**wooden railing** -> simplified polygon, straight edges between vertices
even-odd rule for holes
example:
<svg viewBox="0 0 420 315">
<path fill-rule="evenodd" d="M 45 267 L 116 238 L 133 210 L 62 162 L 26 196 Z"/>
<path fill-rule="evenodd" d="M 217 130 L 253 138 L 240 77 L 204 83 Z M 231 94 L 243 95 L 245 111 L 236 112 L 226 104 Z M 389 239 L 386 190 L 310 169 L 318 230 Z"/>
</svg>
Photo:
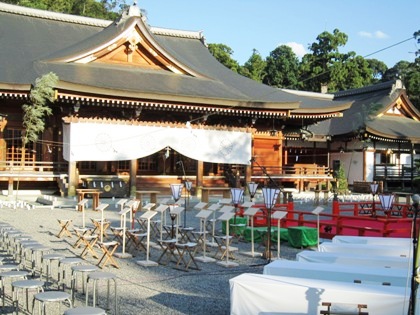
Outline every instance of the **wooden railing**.
<svg viewBox="0 0 420 315">
<path fill-rule="evenodd" d="M 296 165 L 274 166 L 262 166 L 262 167 L 254 165 L 252 169 L 252 175 L 257 176 L 264 175 L 264 171 L 271 176 L 318 176 L 316 175 L 323 176 L 328 176 L 330 173 L 330 169 L 327 167 L 314 164 L 294 164 Z"/>
<path fill-rule="evenodd" d="M 22 172 L 31 174 L 32 173 L 43 173 L 47 172 L 54 173 L 66 173 L 68 170 L 68 162 L 51 162 L 31 161 L 27 161 L 23 162 L 19 161 L 0 161 L 0 173 L 13 173 Z"/>
<path fill-rule="evenodd" d="M 419 170 L 415 167 L 412 168 L 409 164 L 392 165 L 388 164 L 374 164 L 374 174 L 375 180 L 383 180 L 388 179 L 393 180 L 391 179 L 398 180 L 410 180 L 415 177 L 419 176 Z"/>
</svg>

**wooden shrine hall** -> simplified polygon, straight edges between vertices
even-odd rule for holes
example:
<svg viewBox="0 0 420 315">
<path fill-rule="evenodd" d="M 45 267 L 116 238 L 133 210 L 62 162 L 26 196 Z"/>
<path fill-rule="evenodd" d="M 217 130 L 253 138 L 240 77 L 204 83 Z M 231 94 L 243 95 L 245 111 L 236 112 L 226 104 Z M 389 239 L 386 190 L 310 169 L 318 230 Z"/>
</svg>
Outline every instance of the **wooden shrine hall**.
<svg viewBox="0 0 420 315">
<path fill-rule="evenodd" d="M 3 189 L 12 189 L 18 179 L 21 185 L 48 183 L 57 186 L 62 195 L 74 195 L 79 187 L 101 189 L 104 197 L 134 195 L 136 190 L 151 189 L 166 191 L 169 183 L 188 179 L 193 182 L 194 192 L 200 196 L 203 187 L 243 185 L 252 180 L 266 184 L 267 177 L 260 166 L 275 176 L 278 185 L 300 189 L 310 189 L 331 179 L 329 152 L 330 135 L 318 135 L 308 142 L 307 126 L 330 119 L 339 119 L 354 102 L 350 99 L 341 100 L 309 94 L 304 95 L 263 85 L 235 73 L 220 64 L 209 52 L 202 32 L 166 29 L 151 26 L 135 3 L 115 22 L 38 10 L 0 3 L 0 24 L 8 26 L 0 40 L 0 109 L 2 126 L 0 136 L 0 183 Z M 30 102 L 31 93 L 40 79 L 54 73 L 59 79 L 54 85 L 55 99 L 49 105 L 54 113 L 47 117 L 45 127 L 37 142 L 31 143 L 22 156 L 23 104 Z"/>
</svg>

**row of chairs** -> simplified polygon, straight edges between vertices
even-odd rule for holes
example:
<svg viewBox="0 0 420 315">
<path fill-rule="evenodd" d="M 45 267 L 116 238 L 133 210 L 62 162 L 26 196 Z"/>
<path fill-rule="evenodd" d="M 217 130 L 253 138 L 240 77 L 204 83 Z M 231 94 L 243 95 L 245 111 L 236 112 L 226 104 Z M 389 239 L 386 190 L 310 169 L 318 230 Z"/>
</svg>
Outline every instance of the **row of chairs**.
<svg viewBox="0 0 420 315">
<path fill-rule="evenodd" d="M 125 249 L 135 255 L 139 252 L 147 252 L 147 239 L 149 235 L 150 247 L 162 251 L 158 260 L 158 262 L 165 265 L 172 260 L 176 263 L 176 267 L 182 265 L 187 269 L 191 266 L 199 269 L 194 257 L 198 253 L 214 249 L 213 258 L 223 260 L 228 254 L 230 259 L 235 259 L 233 253 L 237 251 L 237 247 L 230 246 L 235 236 L 218 235 L 213 225 L 218 220 L 210 218 L 206 221 L 197 214 L 198 224 L 198 228 L 189 227 L 176 224 L 178 221 L 173 225 L 168 223 L 165 217 L 167 210 L 169 206 L 162 203 L 154 208 L 159 210 L 167 208 L 161 212 L 160 218 L 153 220 L 150 225 L 148 230 L 146 220 L 142 218 L 142 212 L 136 211 L 141 216 L 132 218 L 138 224 L 132 229 L 125 229 L 121 226 L 109 226 L 115 240 L 121 243 L 125 241 Z M 195 206 L 195 210 L 202 210 L 210 206 L 205 203 L 200 203 Z M 148 211 L 152 208 L 150 204 L 142 208 Z M 224 205 L 220 205 L 209 211 L 214 211 Z M 177 229 L 177 234 L 172 230 Z"/>
<path fill-rule="evenodd" d="M 1 252 L 0 279 L 2 304 L 3 308 L 10 305 L 16 315 L 26 307 L 26 313 L 33 314 L 38 310 L 37 314 L 46 314 L 47 310 L 54 309 L 54 314 L 63 314 L 60 309 L 62 305 L 66 306 L 65 314 L 106 314 L 106 310 L 96 307 L 97 281 L 111 277 L 105 273 L 97 271 L 97 266 L 83 264 L 84 260 L 79 257 L 68 257 L 36 241 L 29 235 L 6 223 L 0 223 L 0 248 Z M 82 282 L 83 292 L 86 288 L 86 297 L 83 306 L 74 307 L 77 287 L 78 274 L 82 274 Z M 89 295 L 87 293 L 90 282 L 93 282 L 93 293 L 92 306 L 88 306 Z M 114 313 L 117 314 L 117 300 L 115 299 L 115 306 Z M 109 310 L 109 296 L 106 304 Z M 25 304 L 21 298 L 22 294 L 25 298 Z M 115 294 L 116 290 L 115 275 L 113 276 L 115 285 Z"/>
</svg>

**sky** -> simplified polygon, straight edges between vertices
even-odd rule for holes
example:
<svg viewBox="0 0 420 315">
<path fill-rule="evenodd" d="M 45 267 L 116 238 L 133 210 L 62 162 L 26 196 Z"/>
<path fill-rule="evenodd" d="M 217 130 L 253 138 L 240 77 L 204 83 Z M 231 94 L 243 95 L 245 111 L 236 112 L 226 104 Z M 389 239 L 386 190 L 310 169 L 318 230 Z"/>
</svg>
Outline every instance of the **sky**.
<svg viewBox="0 0 420 315">
<path fill-rule="evenodd" d="M 348 43 L 338 50 L 343 53 L 353 50 L 358 55 L 371 59 L 377 59 L 384 62 L 389 67 L 393 67 L 398 61 L 405 60 L 411 62 L 416 58 L 414 52 L 420 48 L 413 36 L 414 32 L 420 30 L 420 0 L 293 0 L 289 1 L 279 0 L 138 0 L 136 4 L 147 12 L 148 23 L 152 26 L 191 31 L 202 31 L 207 43 L 224 44 L 230 47 L 234 52 L 231 57 L 243 65 L 250 57 L 255 48 L 264 59 L 279 45 L 289 45 L 299 58 L 308 51 L 308 46 L 317 41 L 316 37 L 324 31 L 331 33 L 336 29 L 348 35 Z M 130 0 L 126 3 L 134 2 Z"/>
</svg>

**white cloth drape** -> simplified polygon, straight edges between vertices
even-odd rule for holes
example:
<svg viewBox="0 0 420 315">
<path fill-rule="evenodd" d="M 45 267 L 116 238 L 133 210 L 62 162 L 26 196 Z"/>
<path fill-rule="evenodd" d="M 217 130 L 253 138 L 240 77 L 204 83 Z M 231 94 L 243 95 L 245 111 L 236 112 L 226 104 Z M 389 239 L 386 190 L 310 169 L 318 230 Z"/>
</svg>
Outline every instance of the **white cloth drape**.
<svg viewBox="0 0 420 315">
<path fill-rule="evenodd" d="M 130 160 L 148 156 L 167 147 L 171 148 L 185 156 L 202 161 L 214 163 L 241 164 L 249 164 L 251 157 L 252 133 L 236 131 L 180 128 L 175 128 L 155 126 L 148 126 L 77 122 L 63 125 L 63 157 L 68 161 L 107 161 Z"/>
<path fill-rule="evenodd" d="M 359 304 L 366 304 L 368 314 L 393 315 L 407 314 L 408 301 L 406 288 L 397 286 L 369 285 L 312 279 L 298 278 L 245 273 L 229 280 L 230 288 L 230 315 L 252 314 L 269 315 L 292 314 L 296 315 L 311 314 L 320 314 L 320 310 L 326 310 L 326 306 L 321 306 L 322 302 L 331 302 L 335 306 L 355 306 Z"/>
</svg>

